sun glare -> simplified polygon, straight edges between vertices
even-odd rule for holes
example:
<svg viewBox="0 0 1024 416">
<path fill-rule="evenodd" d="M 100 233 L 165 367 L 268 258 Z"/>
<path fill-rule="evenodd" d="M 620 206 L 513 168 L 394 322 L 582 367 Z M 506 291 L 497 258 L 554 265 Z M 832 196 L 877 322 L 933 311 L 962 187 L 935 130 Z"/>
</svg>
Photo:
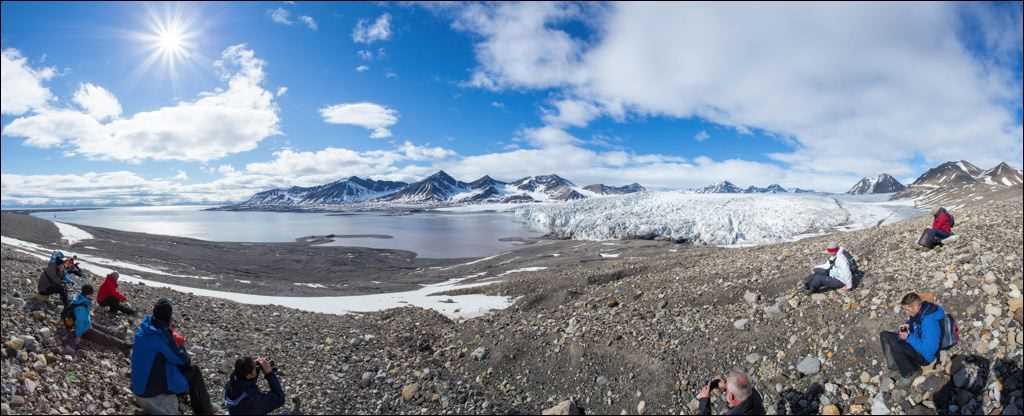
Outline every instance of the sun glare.
<svg viewBox="0 0 1024 416">
<path fill-rule="evenodd" d="M 192 63 L 196 58 L 192 55 L 196 54 L 194 42 L 199 36 L 190 27 L 191 20 L 183 18 L 180 11 L 169 10 L 164 13 L 149 13 L 149 32 L 137 34 L 138 38 L 144 43 L 149 51 L 149 55 L 143 63 L 140 69 L 147 72 L 154 64 L 158 64 L 173 78 L 177 78 L 182 65 Z"/>
<path fill-rule="evenodd" d="M 176 27 L 168 27 L 163 31 L 156 34 L 158 38 L 158 47 L 162 53 L 169 54 L 174 54 L 181 53 L 183 48 L 183 41 L 181 31 Z"/>
</svg>

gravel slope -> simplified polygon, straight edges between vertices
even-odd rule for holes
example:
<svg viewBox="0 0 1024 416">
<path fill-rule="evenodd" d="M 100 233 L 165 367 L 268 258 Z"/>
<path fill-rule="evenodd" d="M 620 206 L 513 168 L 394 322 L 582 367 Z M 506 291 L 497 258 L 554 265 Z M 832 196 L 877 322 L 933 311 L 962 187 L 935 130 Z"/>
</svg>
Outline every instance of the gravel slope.
<svg viewBox="0 0 1024 416">
<path fill-rule="evenodd" d="M 923 253 L 911 246 L 927 223 L 922 219 L 791 243 L 741 249 L 683 248 L 666 244 L 603 261 L 567 263 L 543 272 L 512 274 L 507 282 L 472 290 L 518 297 L 514 307 L 466 322 L 454 322 L 434 312 L 411 308 L 359 315 L 333 316 L 299 312 L 275 306 L 249 306 L 140 286 L 122 288 L 138 305 L 151 305 L 159 296 L 172 298 L 196 362 L 206 370 L 212 395 L 217 399 L 235 353 L 271 355 L 283 370 L 286 393 L 304 398 L 307 413 L 420 414 L 538 413 L 570 398 L 589 413 L 692 413 L 696 390 L 703 381 L 734 366 L 751 370 L 770 410 L 824 411 L 827 403 L 848 414 L 950 411 L 986 414 L 1022 408 L 1021 370 L 1022 202 L 1018 199 L 969 207 L 956 212 L 960 239 L 954 245 Z M 4 248 L 2 252 L 2 340 L 31 335 L 39 340 L 38 352 L 12 342 L 3 352 L 2 413 L 128 413 L 134 411 L 127 390 L 127 359 L 90 350 L 73 360 L 49 354 L 57 312 L 30 316 L 22 311 L 23 297 L 31 294 L 40 263 Z M 894 308 L 901 295 L 912 290 L 932 292 L 961 325 L 962 345 L 949 352 L 939 369 L 905 388 L 890 386 L 877 345 L 878 331 L 894 329 L 901 321 Z M 832 238 L 854 251 L 867 275 L 861 287 L 852 292 L 810 297 L 797 293 L 796 286 L 814 264 L 822 263 L 821 247 Z M 814 382 L 823 385 L 822 395 L 798 395 Z M 131 329 L 129 323 L 98 312 L 99 319 Z"/>
</svg>

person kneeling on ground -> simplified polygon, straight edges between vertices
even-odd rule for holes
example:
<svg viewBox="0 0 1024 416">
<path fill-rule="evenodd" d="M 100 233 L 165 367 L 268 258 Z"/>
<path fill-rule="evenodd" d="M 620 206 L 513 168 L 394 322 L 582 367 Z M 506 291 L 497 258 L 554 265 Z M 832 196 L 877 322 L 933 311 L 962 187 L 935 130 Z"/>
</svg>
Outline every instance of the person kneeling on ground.
<svg viewBox="0 0 1024 416">
<path fill-rule="evenodd" d="M 81 291 L 71 303 L 62 313 L 62 317 L 69 332 L 65 340 L 65 355 L 75 355 L 82 341 L 85 340 L 101 348 L 118 351 L 128 356 L 133 346 L 123 341 L 116 335 L 116 331 L 93 324 L 91 318 L 93 287 L 87 284 L 82 286 Z"/>
<path fill-rule="evenodd" d="M 926 232 L 920 243 L 927 249 L 931 249 L 937 246 L 941 246 L 944 240 L 948 239 L 953 236 L 952 227 L 955 226 L 955 220 L 951 214 L 944 208 L 934 208 L 932 212 L 933 220 L 933 224 Z"/>
<path fill-rule="evenodd" d="M 697 395 L 699 402 L 699 415 L 711 415 L 711 405 L 710 396 L 713 390 L 724 388 L 725 399 L 729 409 L 724 415 L 764 415 L 765 411 L 761 395 L 751 384 L 749 376 L 742 372 L 733 369 L 727 376 L 708 382 Z"/>
<path fill-rule="evenodd" d="M 48 296 L 55 294 L 59 294 L 63 307 L 69 305 L 69 297 L 67 291 L 65 276 L 67 271 L 65 266 L 67 262 L 64 254 L 60 251 L 54 251 L 51 255 L 46 268 L 40 274 L 37 286 L 37 292 L 44 303 Z"/>
<path fill-rule="evenodd" d="M 135 345 L 131 357 L 131 388 L 137 403 L 146 413 L 153 415 L 179 415 L 178 396 L 188 394 L 194 414 L 214 414 L 206 387 L 198 367 L 191 365 L 189 356 L 184 347 L 184 338 L 175 332 L 173 325 L 173 307 L 168 299 L 160 299 L 154 307 L 152 315 L 145 316 L 135 334 Z"/>
<path fill-rule="evenodd" d="M 119 274 L 115 272 L 108 274 L 99 289 L 97 296 L 97 300 L 100 306 L 107 307 L 111 313 L 121 312 L 127 315 L 133 316 L 137 313 L 126 304 L 127 298 L 118 291 L 118 284 Z"/>
<path fill-rule="evenodd" d="M 901 302 L 902 311 L 910 318 L 903 326 L 902 324 L 897 333 L 883 331 L 880 335 L 882 350 L 886 358 L 889 370 L 898 371 L 904 382 L 909 382 L 920 375 L 922 366 L 928 365 L 935 361 L 940 345 L 942 334 L 941 323 L 946 314 L 942 307 L 923 301 L 917 293 L 911 293 L 904 296 Z"/>
<path fill-rule="evenodd" d="M 236 360 L 234 370 L 224 389 L 224 403 L 230 415 L 266 415 L 281 407 L 285 404 L 285 395 L 280 382 L 277 369 L 265 358 L 257 358 L 245 357 Z M 262 371 L 270 388 L 270 392 L 262 392 L 257 385 L 258 377 Z M 293 399 L 294 407 L 290 414 L 299 414 L 300 400 Z"/>
<path fill-rule="evenodd" d="M 847 254 L 845 249 L 841 247 L 836 243 L 830 243 L 825 250 L 830 255 L 829 262 L 815 267 L 814 272 L 806 281 L 804 285 L 805 290 L 813 294 L 838 289 L 852 290 L 853 286 L 853 274 Z"/>
</svg>

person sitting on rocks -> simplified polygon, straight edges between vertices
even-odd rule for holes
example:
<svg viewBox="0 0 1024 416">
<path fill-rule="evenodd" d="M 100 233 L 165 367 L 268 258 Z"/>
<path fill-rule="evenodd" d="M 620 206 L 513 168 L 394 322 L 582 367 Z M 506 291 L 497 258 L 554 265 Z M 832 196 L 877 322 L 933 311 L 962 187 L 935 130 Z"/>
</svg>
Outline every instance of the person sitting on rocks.
<svg viewBox="0 0 1024 416">
<path fill-rule="evenodd" d="M 932 210 L 933 222 L 932 226 L 926 232 L 921 245 L 929 249 L 942 245 L 944 241 L 953 236 L 952 227 L 955 226 L 955 221 L 952 215 L 944 208 L 939 207 Z"/>
<path fill-rule="evenodd" d="M 880 333 L 881 346 L 890 370 L 899 373 L 904 383 L 908 383 L 921 374 L 921 367 L 934 362 L 939 351 L 942 333 L 941 322 L 945 316 L 944 310 L 939 306 L 928 302 L 924 302 L 917 293 L 909 293 L 903 297 L 901 304 L 902 310 L 910 319 L 899 328 L 899 332 L 884 332 Z"/>
<path fill-rule="evenodd" d="M 805 281 L 804 288 L 809 293 L 819 293 L 831 290 L 841 289 L 852 290 L 853 286 L 853 274 L 850 263 L 845 249 L 841 247 L 836 243 L 831 243 L 827 246 L 826 251 L 830 256 L 827 263 L 815 267 L 812 275 Z"/>
<path fill-rule="evenodd" d="M 285 396 L 275 367 L 265 358 L 244 357 L 236 360 L 233 373 L 224 388 L 224 403 L 230 415 L 265 415 L 285 405 Z M 270 392 L 262 392 L 257 385 L 259 373 L 264 374 L 270 388 Z M 292 414 L 298 414 L 298 403 L 296 399 L 296 406 Z"/>
<path fill-rule="evenodd" d="M 55 294 L 59 295 L 63 306 L 69 305 L 69 298 L 66 286 L 67 282 L 66 277 L 66 259 L 64 253 L 60 251 L 54 251 L 51 255 L 47 266 L 40 275 L 37 286 L 37 291 L 43 303 L 48 296 Z"/>
<path fill-rule="evenodd" d="M 710 396 L 713 390 L 724 388 L 724 398 L 729 409 L 724 415 L 765 415 L 763 400 L 760 394 L 753 386 L 748 375 L 738 370 L 733 370 L 726 376 L 713 381 L 704 386 L 698 394 L 699 406 L 698 415 L 711 415 L 711 405 Z"/>
<path fill-rule="evenodd" d="M 131 388 L 137 403 L 147 414 L 158 415 L 179 415 L 178 396 L 188 394 L 193 410 L 195 414 L 214 414 L 206 387 L 198 367 L 191 364 L 189 355 L 184 348 L 184 338 L 173 329 L 173 307 L 168 299 L 160 299 L 154 307 L 152 315 L 145 316 L 135 334 L 135 345 L 131 357 Z"/>
<path fill-rule="evenodd" d="M 137 313 L 126 304 L 127 298 L 123 294 L 118 291 L 118 286 L 119 274 L 115 272 L 108 274 L 99 289 L 97 296 L 97 300 L 100 306 L 105 307 L 112 313 L 120 312 L 133 317 Z"/>
<path fill-rule="evenodd" d="M 66 355 L 75 355 L 83 339 L 101 348 L 116 351 L 129 355 L 132 345 L 123 341 L 116 335 L 116 331 L 93 324 L 91 317 L 92 297 L 94 290 L 91 285 L 85 284 L 78 295 L 62 313 L 62 317 L 69 331 L 64 342 Z"/>
</svg>

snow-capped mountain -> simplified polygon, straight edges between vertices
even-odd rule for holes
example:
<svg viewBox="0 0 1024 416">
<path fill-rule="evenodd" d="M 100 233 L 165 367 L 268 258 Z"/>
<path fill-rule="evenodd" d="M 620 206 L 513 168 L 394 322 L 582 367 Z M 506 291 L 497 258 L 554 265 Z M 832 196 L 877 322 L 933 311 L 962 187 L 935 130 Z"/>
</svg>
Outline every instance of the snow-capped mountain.
<svg viewBox="0 0 1024 416">
<path fill-rule="evenodd" d="M 750 186 L 745 189 L 739 187 L 728 181 L 724 181 L 717 184 L 694 190 L 694 193 L 705 194 L 743 194 L 766 193 L 774 194 L 779 193 L 813 193 L 813 191 L 796 188 L 789 190 L 777 184 L 773 184 L 763 188 L 755 186 Z"/>
<path fill-rule="evenodd" d="M 418 182 L 413 183 L 390 195 L 380 198 L 383 201 L 410 203 L 425 202 L 436 202 L 447 201 L 460 194 L 464 194 L 471 191 L 470 184 L 459 181 L 449 175 L 445 171 L 440 171 Z"/>
<path fill-rule="evenodd" d="M 728 181 L 723 181 L 719 183 L 695 190 L 694 193 L 705 194 L 734 194 L 743 193 L 744 190 Z"/>
<path fill-rule="evenodd" d="M 543 200 L 547 199 L 561 201 L 573 200 L 586 198 L 587 197 L 578 191 L 576 185 L 570 181 L 553 174 L 549 175 L 530 176 L 511 183 L 510 186 L 516 190 L 528 193 L 531 198 L 535 200 Z M 510 194 L 518 194 L 514 189 Z"/>
<path fill-rule="evenodd" d="M 286 189 L 274 189 L 257 193 L 248 200 L 238 205 L 245 207 L 274 206 L 284 207 L 322 205 L 337 205 L 349 203 L 362 202 L 392 193 L 408 185 L 403 182 L 379 181 L 353 177 L 322 185 L 311 187 L 293 187 Z"/>
<path fill-rule="evenodd" d="M 880 194 L 893 193 L 902 191 L 907 188 L 896 179 L 890 175 L 884 173 L 874 178 L 865 177 L 850 189 L 847 194 L 859 195 L 870 194 Z"/>
<path fill-rule="evenodd" d="M 988 185 L 1001 185 L 1009 187 L 1024 184 L 1024 175 L 1021 170 L 1014 169 L 1004 162 L 991 169 L 984 172 L 977 178 L 979 181 Z"/>
<path fill-rule="evenodd" d="M 628 185 L 619 187 L 609 186 L 602 184 L 595 184 L 584 187 L 584 190 L 603 195 L 615 195 L 645 192 L 646 188 L 637 183 L 635 183 Z"/>
<path fill-rule="evenodd" d="M 984 172 L 981 169 L 966 161 L 961 160 L 957 162 L 947 162 L 929 170 L 910 185 L 913 187 L 938 187 L 950 185 L 957 185 L 970 184 L 976 182 L 976 178 Z"/>
<path fill-rule="evenodd" d="M 1004 162 L 991 169 L 985 171 L 966 161 L 944 163 L 928 171 L 916 180 L 905 190 L 895 195 L 893 199 L 913 199 L 917 205 L 926 207 L 941 206 L 956 208 L 968 203 L 975 203 L 986 200 L 1012 188 L 1022 186 L 1024 178 L 1020 170 L 1014 169 Z"/>
</svg>

